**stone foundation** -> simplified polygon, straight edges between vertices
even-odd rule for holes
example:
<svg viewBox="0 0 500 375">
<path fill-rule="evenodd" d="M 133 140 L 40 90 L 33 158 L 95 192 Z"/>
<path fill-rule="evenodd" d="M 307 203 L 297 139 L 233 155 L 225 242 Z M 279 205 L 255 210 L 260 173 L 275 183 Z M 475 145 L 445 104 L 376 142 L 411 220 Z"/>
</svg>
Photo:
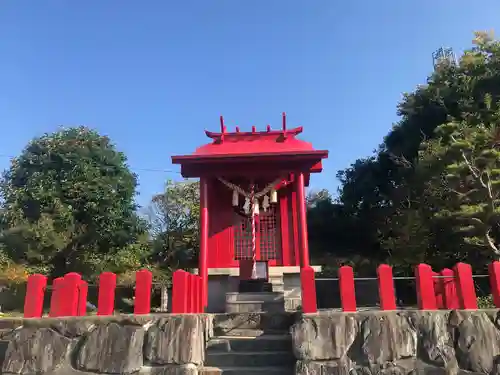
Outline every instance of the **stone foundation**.
<svg viewBox="0 0 500 375">
<path fill-rule="evenodd" d="M 165 315 L 140 317 L 122 316 L 101 318 L 93 317 L 58 319 L 22 320 L 10 320 L 0 321 L 4 325 L 1 337 L 2 360 L 1 374 L 81 375 L 88 374 L 141 374 L 164 375 L 198 375 L 198 366 L 203 364 L 205 356 L 205 343 L 211 333 L 211 320 L 205 315 Z M 6 327 L 8 321 L 11 327 Z"/>
<path fill-rule="evenodd" d="M 292 328 L 293 348 L 297 359 L 296 374 L 305 375 L 349 374 L 354 375 L 405 375 L 430 374 L 434 375 L 475 374 L 500 375 L 500 321 L 498 311 L 441 311 L 435 312 L 413 311 L 387 312 L 372 311 L 354 314 L 332 313 L 327 312 L 302 316 Z"/>
<path fill-rule="evenodd" d="M 287 368 L 279 358 L 285 358 L 287 343 L 287 331 L 291 331 L 291 347 L 296 360 L 295 375 L 412 375 L 425 374 L 440 375 L 477 374 L 500 375 L 500 316 L 497 310 L 477 311 L 404 311 L 392 312 L 368 311 L 351 314 L 328 312 L 307 315 L 282 313 L 278 314 L 157 315 L 136 317 L 132 316 L 90 317 L 57 319 L 0 319 L 0 354 L 1 374 L 46 375 L 132 374 L 173 375 L 206 375 L 223 373 L 213 365 L 216 358 L 226 364 L 242 362 L 241 350 L 260 349 L 260 357 L 253 353 L 252 366 L 262 365 L 263 354 L 272 349 L 279 352 L 269 357 L 274 360 L 272 368 L 282 374 L 292 374 L 294 357 Z M 206 357 L 207 342 L 224 348 L 233 345 L 235 351 L 240 350 L 238 361 L 229 358 L 232 354 L 211 353 L 212 363 Z M 239 375 L 271 373 L 271 367 L 253 367 L 226 373 Z M 248 336 L 264 336 L 252 346 Z"/>
</svg>

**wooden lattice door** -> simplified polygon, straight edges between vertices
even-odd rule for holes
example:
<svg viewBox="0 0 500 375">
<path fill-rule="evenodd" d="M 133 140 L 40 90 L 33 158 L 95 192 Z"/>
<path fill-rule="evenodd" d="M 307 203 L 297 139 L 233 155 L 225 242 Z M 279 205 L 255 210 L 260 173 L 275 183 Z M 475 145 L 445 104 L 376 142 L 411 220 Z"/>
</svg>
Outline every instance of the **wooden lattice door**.
<svg viewBox="0 0 500 375">
<path fill-rule="evenodd" d="M 256 261 L 266 261 L 281 259 L 281 246 L 279 224 L 276 207 L 272 206 L 265 212 L 262 210 L 256 217 Z M 252 260 L 252 233 L 251 218 L 236 213 L 234 227 L 234 255 L 236 260 Z"/>
</svg>

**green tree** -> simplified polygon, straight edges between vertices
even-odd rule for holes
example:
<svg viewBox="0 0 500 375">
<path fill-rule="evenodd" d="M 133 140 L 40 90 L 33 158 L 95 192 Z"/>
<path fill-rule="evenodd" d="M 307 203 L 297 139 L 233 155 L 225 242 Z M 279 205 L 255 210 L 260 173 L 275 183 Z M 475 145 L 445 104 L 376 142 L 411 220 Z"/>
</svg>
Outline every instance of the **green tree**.
<svg viewBox="0 0 500 375">
<path fill-rule="evenodd" d="M 13 159 L 10 167 L 3 175 L 0 187 L 3 198 L 2 207 L 3 232 L 1 240 L 8 254 L 15 262 L 25 264 L 32 269 L 57 276 L 70 271 L 87 272 L 89 258 L 99 258 L 106 254 L 111 254 L 135 242 L 139 236 L 145 232 L 146 226 L 144 221 L 138 218 L 134 201 L 137 183 L 136 177 L 128 168 L 125 155 L 117 151 L 109 139 L 86 127 L 78 127 L 60 130 L 34 139 L 28 144 L 19 157 Z"/>
<path fill-rule="evenodd" d="M 153 256 L 154 262 L 170 271 L 180 268 L 195 267 L 199 249 L 199 216 L 200 208 L 199 181 L 186 181 L 176 182 L 168 179 L 164 192 L 153 197 L 149 211 L 149 221 L 151 229 L 154 255 Z"/>
<path fill-rule="evenodd" d="M 451 121 L 438 127 L 435 131 L 439 138 L 433 140 L 424 145 L 422 156 L 423 167 L 429 167 L 436 163 L 443 170 L 451 192 L 458 203 L 455 207 L 436 212 L 435 216 L 439 218 L 450 218 L 455 222 L 455 226 L 464 236 L 465 241 L 474 246 L 484 247 L 498 259 L 500 255 L 499 242 L 500 202 L 500 132 L 497 126 L 500 121 L 500 112 L 496 111 L 492 116 L 473 116 L 476 117 L 487 117 L 491 119 L 492 123 L 472 124 L 468 120 L 458 121 Z"/>
<path fill-rule="evenodd" d="M 370 247 L 370 254 L 380 259 L 385 257 L 390 262 L 410 266 L 416 262 L 426 261 L 438 267 L 448 266 L 460 259 L 479 265 L 485 258 L 478 259 L 475 245 L 464 243 L 463 238 L 456 230 L 454 219 L 437 217 L 434 213 L 446 211 L 458 212 L 460 204 L 438 164 L 433 163 L 433 168 L 420 168 L 422 161 L 419 153 L 422 143 L 430 143 L 440 136 L 435 130 L 451 117 L 459 122 L 465 121 L 471 127 L 491 122 L 492 112 L 487 109 L 487 100 L 494 104 L 500 100 L 500 44 L 487 33 L 478 32 L 474 41 L 475 46 L 464 54 L 456 64 L 448 63 L 439 65 L 429 77 L 425 85 L 420 85 L 413 93 L 405 93 L 402 101 L 398 106 L 399 121 L 387 135 L 372 157 L 361 159 L 339 173 L 341 184 L 339 202 L 343 205 L 346 215 L 355 218 L 355 232 L 363 233 L 366 240 L 362 248 L 356 247 L 354 252 L 359 253 Z"/>
</svg>

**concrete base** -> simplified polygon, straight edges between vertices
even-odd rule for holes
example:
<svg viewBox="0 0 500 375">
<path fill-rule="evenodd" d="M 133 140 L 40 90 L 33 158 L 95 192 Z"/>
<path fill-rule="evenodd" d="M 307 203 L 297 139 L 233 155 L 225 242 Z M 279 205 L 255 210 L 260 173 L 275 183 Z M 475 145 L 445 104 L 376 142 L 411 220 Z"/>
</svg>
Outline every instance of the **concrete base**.
<svg viewBox="0 0 500 375">
<path fill-rule="evenodd" d="M 212 313 L 222 313 L 226 312 L 226 293 L 238 293 L 239 273 L 239 268 L 212 268 L 208 270 L 208 305 L 207 312 Z M 301 305 L 300 267 L 297 266 L 293 267 L 277 266 L 275 267 L 269 267 L 269 281 L 273 286 L 273 292 L 283 292 L 285 309 L 288 311 L 296 311 Z M 321 272 L 321 266 L 312 266 L 316 273 Z"/>
<path fill-rule="evenodd" d="M 285 312 L 285 307 L 284 292 L 259 292 L 257 293 L 226 293 L 226 313 L 263 312 Z"/>
</svg>

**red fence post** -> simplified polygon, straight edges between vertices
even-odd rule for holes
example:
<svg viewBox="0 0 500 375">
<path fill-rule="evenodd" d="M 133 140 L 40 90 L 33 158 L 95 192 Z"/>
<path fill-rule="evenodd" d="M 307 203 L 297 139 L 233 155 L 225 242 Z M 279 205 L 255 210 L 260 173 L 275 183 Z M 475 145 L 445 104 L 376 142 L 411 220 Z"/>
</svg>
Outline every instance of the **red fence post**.
<svg viewBox="0 0 500 375">
<path fill-rule="evenodd" d="M 116 274 L 111 272 L 104 272 L 99 276 L 98 303 L 98 308 L 97 315 L 102 316 L 106 316 L 113 315 L 114 311 L 115 296 L 116 286 Z"/>
<path fill-rule="evenodd" d="M 61 315 L 63 309 L 61 305 L 62 305 L 62 300 L 61 295 L 62 297 L 64 283 L 65 281 L 63 277 L 59 277 L 52 281 L 52 289 L 50 305 L 49 317 L 57 317 Z"/>
<path fill-rule="evenodd" d="M 197 313 L 203 313 L 204 309 L 203 308 L 203 292 L 202 287 L 203 289 L 202 280 L 200 276 L 196 276 L 197 283 L 198 287 L 197 300 Z"/>
<path fill-rule="evenodd" d="M 188 313 L 192 313 L 194 304 L 193 298 L 194 292 L 193 294 L 194 284 L 193 275 L 190 273 L 188 273 L 187 286 L 187 308 L 186 312 Z"/>
<path fill-rule="evenodd" d="M 445 307 L 444 293 L 443 284 L 439 273 L 435 272 L 433 272 L 433 283 L 436 299 L 437 308 L 440 309 L 444 309 Z"/>
<path fill-rule="evenodd" d="M 477 299 L 475 291 L 475 287 L 472 275 L 472 268 L 470 264 L 462 263 L 457 263 L 455 266 L 456 279 L 456 283 L 460 304 L 460 308 L 468 310 L 473 310 L 477 309 Z"/>
<path fill-rule="evenodd" d="M 301 288 L 302 310 L 305 313 L 317 313 L 317 299 L 316 294 L 315 275 L 314 270 L 311 266 L 306 266 L 301 268 L 301 272 L 300 276 L 301 280 Z"/>
<path fill-rule="evenodd" d="M 40 318 L 43 313 L 43 304 L 45 291 L 47 283 L 47 277 L 43 275 L 39 274 L 33 274 L 28 277 L 27 284 L 24 306 L 24 318 Z"/>
<path fill-rule="evenodd" d="M 182 270 L 178 270 L 173 273 L 172 284 L 172 313 L 176 314 L 187 313 L 187 285 L 188 273 Z"/>
<path fill-rule="evenodd" d="M 443 292 L 444 306 L 447 309 L 451 310 L 460 308 L 460 305 L 456 286 L 457 284 L 454 271 L 445 267 L 440 273 L 441 288 Z"/>
<path fill-rule="evenodd" d="M 63 305 L 62 316 L 78 316 L 79 298 L 79 287 L 82 280 L 80 274 L 73 272 L 64 275 L 64 283 L 62 289 L 62 295 L 61 297 L 63 301 L 61 305 Z"/>
<path fill-rule="evenodd" d="M 491 292 L 493 299 L 494 303 L 497 308 L 500 308 L 500 261 L 494 261 L 488 266 L 490 285 Z"/>
<path fill-rule="evenodd" d="M 136 273 L 135 300 L 134 303 L 134 314 L 139 315 L 149 314 L 151 309 L 151 299 L 152 277 L 152 273 L 148 270 L 141 270 Z"/>
<path fill-rule="evenodd" d="M 87 305 L 88 287 L 88 283 L 86 281 L 82 280 L 81 280 L 78 287 L 79 287 L 79 299 L 77 315 L 80 316 L 84 316 L 86 315 Z"/>
<path fill-rule="evenodd" d="M 199 313 L 201 312 L 200 308 L 199 303 L 200 298 L 199 298 L 201 291 L 201 286 L 199 282 L 199 278 L 197 275 L 193 275 L 194 288 L 194 306 L 193 313 Z"/>
<path fill-rule="evenodd" d="M 394 284 L 392 272 L 392 267 L 386 264 L 381 264 L 377 269 L 378 282 L 379 286 L 379 292 L 380 306 L 382 310 L 396 310 L 396 300 Z"/>
<path fill-rule="evenodd" d="M 356 305 L 355 286 L 353 267 L 349 266 L 342 266 L 339 270 L 339 282 L 340 296 L 342 308 L 343 312 L 355 312 L 357 307 Z"/>
<path fill-rule="evenodd" d="M 434 273 L 430 265 L 424 264 L 420 264 L 415 267 L 416 286 L 417 296 L 419 309 L 424 310 L 437 310 L 437 305 L 433 276 Z"/>
</svg>

